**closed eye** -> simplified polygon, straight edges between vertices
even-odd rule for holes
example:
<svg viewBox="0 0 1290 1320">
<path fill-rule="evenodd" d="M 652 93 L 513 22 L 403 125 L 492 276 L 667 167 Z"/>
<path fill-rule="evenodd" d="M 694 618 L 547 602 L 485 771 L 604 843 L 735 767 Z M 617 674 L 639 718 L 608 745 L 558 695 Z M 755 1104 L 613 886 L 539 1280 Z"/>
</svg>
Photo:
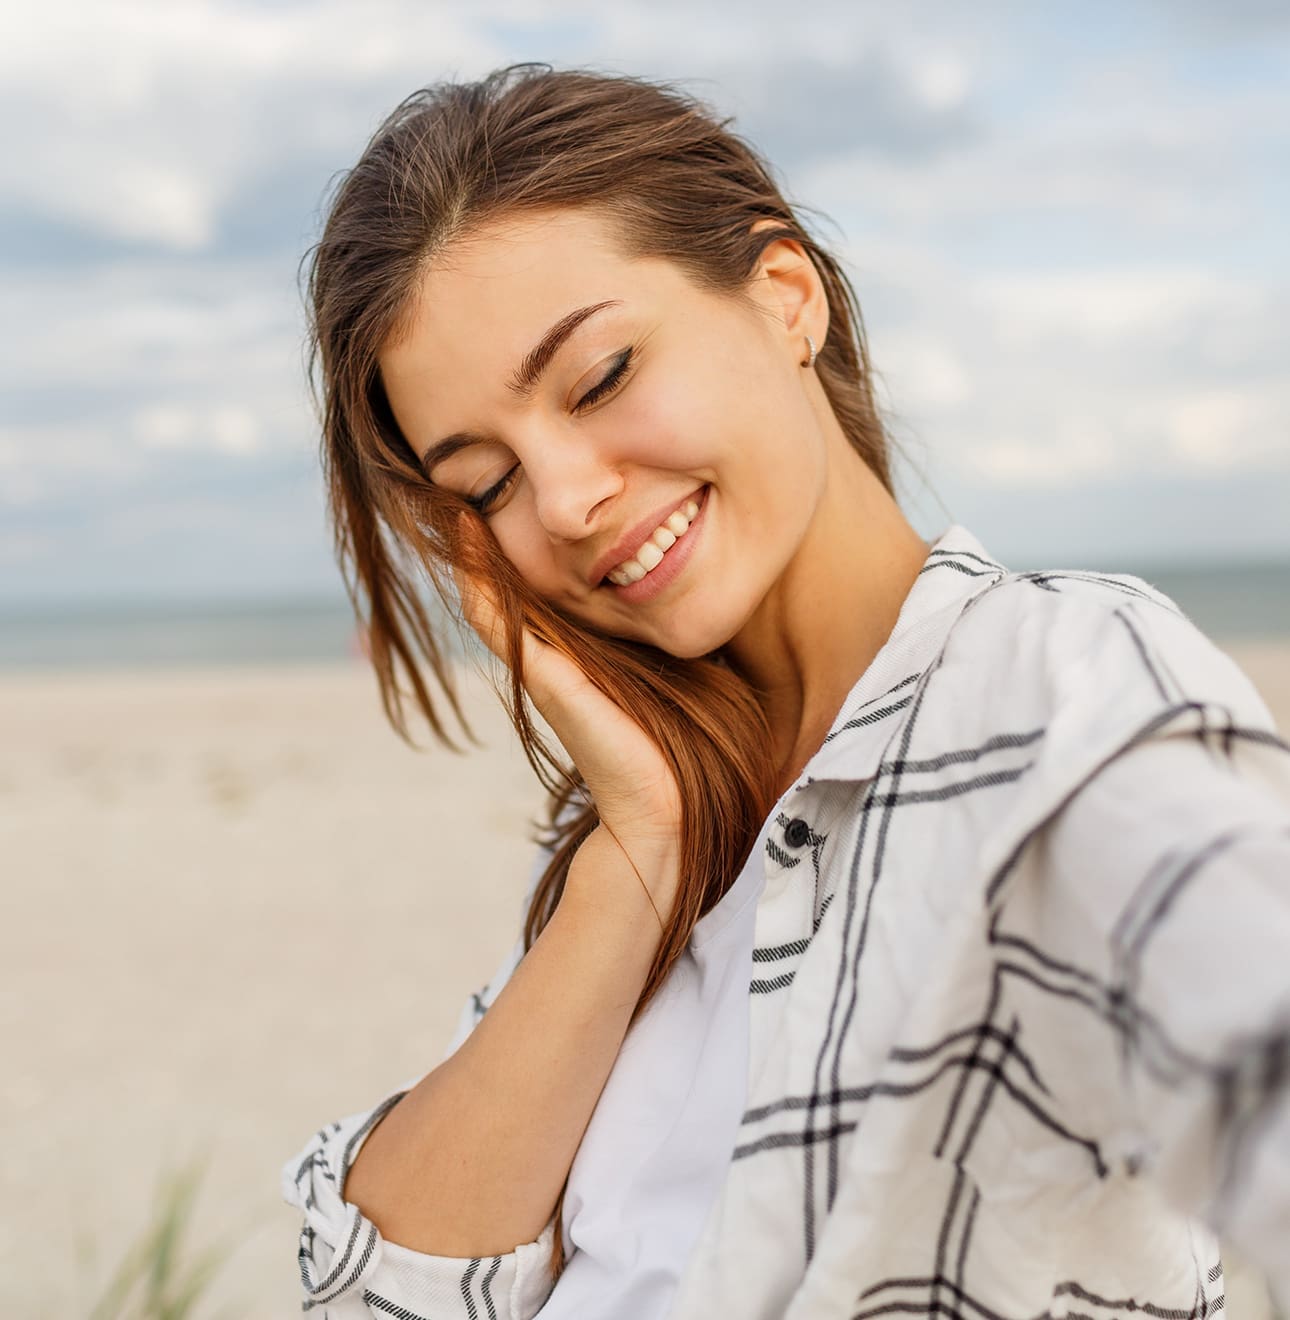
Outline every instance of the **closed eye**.
<svg viewBox="0 0 1290 1320">
<path fill-rule="evenodd" d="M 580 412 L 614 391 L 622 384 L 626 377 L 634 356 L 634 348 L 628 347 L 618 354 L 613 367 L 601 381 L 586 392 L 574 406 L 574 412 Z"/>
<path fill-rule="evenodd" d="M 634 348 L 628 347 L 617 355 L 614 365 L 604 378 L 585 393 L 574 406 L 574 412 L 580 412 L 617 390 L 626 380 L 634 359 Z M 518 473 L 519 465 L 515 464 L 492 486 L 478 495 L 465 497 L 465 502 L 482 515 L 486 515 L 490 508 L 507 490 Z"/>
<path fill-rule="evenodd" d="M 506 490 L 518 472 L 519 465 L 515 464 L 504 474 L 500 480 L 480 494 L 475 496 L 464 496 L 465 502 L 482 515 L 487 513 L 491 506 Z"/>
</svg>

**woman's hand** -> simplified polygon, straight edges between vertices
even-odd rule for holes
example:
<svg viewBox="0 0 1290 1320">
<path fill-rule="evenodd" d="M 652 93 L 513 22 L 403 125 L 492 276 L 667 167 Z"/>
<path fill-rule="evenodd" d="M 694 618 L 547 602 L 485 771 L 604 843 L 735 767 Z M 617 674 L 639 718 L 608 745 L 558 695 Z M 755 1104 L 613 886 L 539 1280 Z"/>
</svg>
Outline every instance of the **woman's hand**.
<svg viewBox="0 0 1290 1320">
<path fill-rule="evenodd" d="M 628 714 L 591 682 L 576 662 L 526 629 L 520 643 L 526 692 L 573 761 L 589 789 L 602 822 L 639 868 L 653 871 L 666 859 L 675 862 L 680 830 L 680 796 L 673 773 L 658 746 Z M 489 650 L 504 661 L 507 654 L 505 622 L 487 585 L 453 568 L 465 618 Z M 481 535 L 467 514 L 463 516 L 462 535 Z"/>
</svg>

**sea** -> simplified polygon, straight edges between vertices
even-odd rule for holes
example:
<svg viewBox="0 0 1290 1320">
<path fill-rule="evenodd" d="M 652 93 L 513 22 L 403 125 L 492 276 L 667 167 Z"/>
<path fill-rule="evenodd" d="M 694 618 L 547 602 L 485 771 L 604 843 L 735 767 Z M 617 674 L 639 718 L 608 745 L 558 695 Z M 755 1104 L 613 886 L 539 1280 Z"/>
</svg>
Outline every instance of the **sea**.
<svg viewBox="0 0 1290 1320">
<path fill-rule="evenodd" d="M 84 670 L 355 661 L 362 657 L 361 641 L 350 606 L 343 597 L 254 600 L 94 602 L 0 606 L 0 671 Z M 1219 641 L 1290 640 L 1290 561 L 1263 561 L 1179 567 L 1126 569 L 1122 564 L 1115 571 L 1136 573 L 1172 598 L 1202 631 Z M 442 634 L 452 641 L 452 628 Z"/>
</svg>

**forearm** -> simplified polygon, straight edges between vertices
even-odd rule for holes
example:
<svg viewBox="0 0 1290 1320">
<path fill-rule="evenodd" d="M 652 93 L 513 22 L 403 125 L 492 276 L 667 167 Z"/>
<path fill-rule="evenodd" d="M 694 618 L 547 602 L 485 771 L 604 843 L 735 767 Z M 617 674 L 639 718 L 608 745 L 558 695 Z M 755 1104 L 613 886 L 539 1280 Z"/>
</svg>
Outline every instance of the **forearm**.
<svg viewBox="0 0 1290 1320">
<path fill-rule="evenodd" d="M 460 1048 L 405 1095 L 368 1137 L 346 1179 L 345 1198 L 358 1206 L 388 1240 L 429 1254 L 469 1257 L 502 1254 L 536 1238 L 546 1224 L 619 1049 L 659 944 L 660 922 L 633 869 L 611 840 L 597 831 L 576 854 L 558 910 L 481 1021 Z M 658 849 L 635 856 L 664 919 L 674 880 L 675 855 Z"/>
</svg>

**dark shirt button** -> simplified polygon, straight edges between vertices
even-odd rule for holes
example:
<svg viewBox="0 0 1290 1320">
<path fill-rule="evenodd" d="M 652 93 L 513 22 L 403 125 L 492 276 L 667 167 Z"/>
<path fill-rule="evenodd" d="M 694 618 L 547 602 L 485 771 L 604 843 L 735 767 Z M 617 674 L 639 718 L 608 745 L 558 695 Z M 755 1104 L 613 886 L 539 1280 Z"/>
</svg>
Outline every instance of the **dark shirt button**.
<svg viewBox="0 0 1290 1320">
<path fill-rule="evenodd" d="M 801 847 L 807 843 L 810 835 L 809 824 L 802 818 L 791 819 L 785 829 L 785 840 L 790 847 L 797 848 Z"/>
</svg>

